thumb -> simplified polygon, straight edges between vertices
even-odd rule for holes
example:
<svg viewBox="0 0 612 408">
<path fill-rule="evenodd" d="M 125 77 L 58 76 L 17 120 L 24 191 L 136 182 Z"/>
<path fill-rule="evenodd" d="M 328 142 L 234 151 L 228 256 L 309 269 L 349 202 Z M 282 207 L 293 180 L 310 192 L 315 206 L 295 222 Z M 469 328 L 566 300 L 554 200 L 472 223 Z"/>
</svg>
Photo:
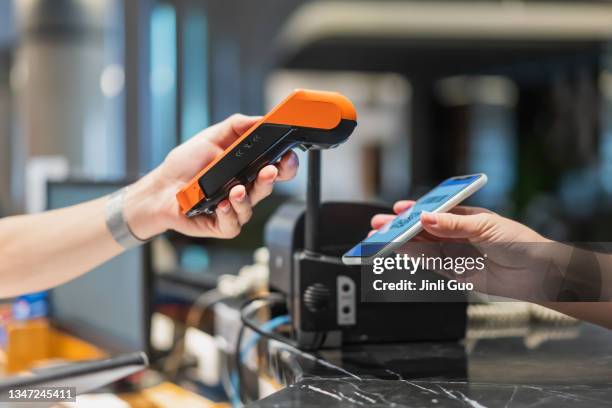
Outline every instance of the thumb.
<svg viewBox="0 0 612 408">
<path fill-rule="evenodd" d="M 209 140 L 218 145 L 223 149 L 225 149 L 245 132 L 261 118 L 257 116 L 248 116 L 240 114 L 234 114 L 214 126 L 217 127 L 216 131 L 212 132 Z"/>
<path fill-rule="evenodd" d="M 481 235 L 487 229 L 490 214 L 484 213 L 469 215 L 461 215 L 449 213 L 435 213 L 423 212 L 421 215 L 421 222 L 425 230 L 436 237 L 443 238 L 462 238 L 464 239 L 475 238 Z"/>
</svg>

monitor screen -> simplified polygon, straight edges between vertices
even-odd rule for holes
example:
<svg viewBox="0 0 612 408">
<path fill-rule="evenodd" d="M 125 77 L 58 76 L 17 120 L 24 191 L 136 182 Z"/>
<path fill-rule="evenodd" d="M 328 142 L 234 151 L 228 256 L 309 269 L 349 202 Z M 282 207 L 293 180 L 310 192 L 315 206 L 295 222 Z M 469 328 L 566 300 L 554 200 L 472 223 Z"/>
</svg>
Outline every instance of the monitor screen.
<svg viewBox="0 0 612 408">
<path fill-rule="evenodd" d="M 112 353 L 130 351 L 148 351 L 150 317 L 147 265 L 148 246 L 141 246 L 130 250 L 110 260 L 86 274 L 52 290 L 49 297 L 51 321 L 59 327 Z M 55 209 L 72 205 L 107 195 L 122 187 L 124 183 L 66 182 L 61 183 L 49 183 L 47 193 L 48 209 Z"/>
</svg>

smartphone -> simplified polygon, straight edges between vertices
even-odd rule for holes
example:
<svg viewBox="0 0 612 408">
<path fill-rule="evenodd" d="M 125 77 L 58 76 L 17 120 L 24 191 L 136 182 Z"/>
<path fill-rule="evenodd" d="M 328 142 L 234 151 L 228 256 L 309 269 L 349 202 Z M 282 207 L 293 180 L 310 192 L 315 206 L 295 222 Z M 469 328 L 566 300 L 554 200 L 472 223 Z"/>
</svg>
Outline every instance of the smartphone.
<svg viewBox="0 0 612 408">
<path fill-rule="evenodd" d="M 453 177 L 444 181 L 418 200 L 412 207 L 403 212 L 372 235 L 359 243 L 343 255 L 343 262 L 348 265 L 371 264 L 374 258 L 389 254 L 421 232 L 423 228 L 420 221 L 420 216 L 423 211 L 432 212 L 444 212 L 448 211 L 466 199 L 486 184 L 488 178 L 484 173 Z"/>
</svg>

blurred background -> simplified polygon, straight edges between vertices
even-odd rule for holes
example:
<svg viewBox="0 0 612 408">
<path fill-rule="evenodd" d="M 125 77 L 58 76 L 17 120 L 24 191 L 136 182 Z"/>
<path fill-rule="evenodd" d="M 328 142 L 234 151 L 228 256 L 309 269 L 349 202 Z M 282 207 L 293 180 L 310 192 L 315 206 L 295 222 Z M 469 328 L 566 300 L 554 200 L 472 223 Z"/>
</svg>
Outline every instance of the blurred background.
<svg viewBox="0 0 612 408">
<path fill-rule="evenodd" d="M 263 114 L 294 88 L 305 87 L 341 91 L 357 105 L 359 124 L 349 143 L 323 154 L 323 200 L 392 202 L 400 198 L 417 197 L 448 176 L 478 172 L 488 173 L 489 184 L 471 201 L 521 221 L 554 240 L 608 241 L 612 234 L 612 5 L 605 1 L 439 1 L 170 0 L 0 0 L 0 216 L 41 211 L 107 193 L 156 167 L 174 146 L 233 113 Z M 124 262 L 122 267 L 141 270 L 145 277 L 125 286 L 125 310 L 147 304 L 136 318 L 141 335 L 151 329 L 141 316 L 161 311 L 170 316 L 181 313 L 176 304 L 189 304 L 204 290 L 215 286 L 220 274 L 236 274 L 244 265 L 253 263 L 253 251 L 263 245 L 263 227 L 270 214 L 285 200 L 303 197 L 306 185 L 304 166 L 295 180 L 282 186 L 257 209 L 253 220 L 238 239 L 231 241 L 196 240 L 169 234 Z M 71 322 L 92 320 L 74 315 L 84 292 L 88 298 L 109 274 L 92 276 L 89 281 L 76 281 L 51 295 L 51 309 Z M 108 319 L 86 327 L 117 326 L 115 313 L 108 312 Z M 173 341 L 160 335 L 158 348 Z M 114 337 L 129 337 L 124 327 Z M 101 295 L 96 306 L 110 300 Z"/>
<path fill-rule="evenodd" d="M 48 178 L 83 178 L 93 180 L 135 178 L 156 166 L 175 145 L 232 113 L 263 114 L 295 87 L 325 88 L 344 92 L 356 103 L 361 119 L 351 143 L 325 154 L 325 175 L 324 198 L 331 200 L 381 200 L 388 203 L 401 197 L 414 197 L 444 177 L 483 170 L 491 177 L 488 187 L 475 198 L 479 203 L 526 222 L 554 239 L 593 240 L 606 238 L 612 189 L 612 147 L 609 100 L 612 82 L 608 69 L 611 8 L 606 2 L 496 1 L 453 2 L 355 1 L 222 1 L 21 0 L 0 2 L 0 211 L 4 215 L 41 210 L 45 193 L 35 186 Z M 283 195 L 298 196 L 304 191 L 303 171 L 299 179 L 278 191 Z"/>
</svg>

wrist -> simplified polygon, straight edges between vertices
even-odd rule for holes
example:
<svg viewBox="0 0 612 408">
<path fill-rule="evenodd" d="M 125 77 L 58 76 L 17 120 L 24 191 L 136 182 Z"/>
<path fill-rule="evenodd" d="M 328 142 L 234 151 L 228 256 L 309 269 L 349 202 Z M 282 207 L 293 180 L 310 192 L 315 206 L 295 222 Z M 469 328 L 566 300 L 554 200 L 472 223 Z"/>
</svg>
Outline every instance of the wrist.
<svg viewBox="0 0 612 408">
<path fill-rule="evenodd" d="M 124 206 L 124 217 L 130 229 L 135 236 L 142 240 L 147 240 L 168 230 L 167 222 L 167 218 L 164 211 L 164 194 L 166 194 L 167 189 L 157 181 L 153 173 L 150 173 L 128 187 L 125 197 Z"/>
</svg>

